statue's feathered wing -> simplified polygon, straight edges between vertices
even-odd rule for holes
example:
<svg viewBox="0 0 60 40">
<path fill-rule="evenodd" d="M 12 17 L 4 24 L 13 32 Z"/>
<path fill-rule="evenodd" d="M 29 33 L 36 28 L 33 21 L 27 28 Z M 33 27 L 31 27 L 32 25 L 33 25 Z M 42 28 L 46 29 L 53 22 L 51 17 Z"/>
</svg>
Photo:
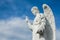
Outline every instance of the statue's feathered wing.
<svg viewBox="0 0 60 40">
<path fill-rule="evenodd" d="M 46 38 L 49 38 L 45 40 L 55 40 L 56 39 L 55 36 L 55 30 L 56 32 L 55 27 L 55 21 L 53 13 L 51 9 L 48 5 L 44 4 L 43 5 L 44 14 L 45 16 L 47 21 L 46 24 L 46 32 L 45 30 L 46 34 L 44 35 L 47 35 Z"/>
</svg>

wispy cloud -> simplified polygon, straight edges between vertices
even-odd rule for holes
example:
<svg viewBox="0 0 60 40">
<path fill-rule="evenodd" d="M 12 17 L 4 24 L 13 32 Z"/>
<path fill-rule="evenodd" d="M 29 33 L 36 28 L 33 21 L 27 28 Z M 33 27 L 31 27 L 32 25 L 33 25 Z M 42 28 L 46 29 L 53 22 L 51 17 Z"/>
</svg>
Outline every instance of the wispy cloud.
<svg viewBox="0 0 60 40">
<path fill-rule="evenodd" d="M 0 40 L 6 40 L 4 39 L 9 40 L 31 40 L 31 32 L 29 31 L 27 26 L 24 20 L 24 19 L 18 17 L 14 17 L 6 20 L 0 20 L 0 38 L 1 36 Z"/>
<path fill-rule="evenodd" d="M 19 17 L 12 17 L 12 18 L 5 20 L 0 20 L 0 40 L 32 40 L 32 37 L 31 32 L 28 28 L 25 22 L 25 19 L 23 19 Z M 56 32 L 56 40 L 60 40 L 60 29 L 57 29 Z"/>
<path fill-rule="evenodd" d="M 60 29 L 57 29 L 56 32 L 56 40 L 60 40 Z"/>
</svg>

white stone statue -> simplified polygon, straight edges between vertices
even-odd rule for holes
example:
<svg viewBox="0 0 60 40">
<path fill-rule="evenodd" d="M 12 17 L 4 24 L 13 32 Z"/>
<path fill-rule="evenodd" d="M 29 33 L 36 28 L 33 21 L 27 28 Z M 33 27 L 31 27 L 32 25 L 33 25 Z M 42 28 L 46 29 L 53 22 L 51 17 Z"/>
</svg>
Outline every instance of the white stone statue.
<svg viewBox="0 0 60 40">
<path fill-rule="evenodd" d="M 43 4 L 43 6 L 44 14 L 40 13 L 37 7 L 36 6 L 32 7 L 31 12 L 32 10 L 33 15 L 35 15 L 35 19 L 34 19 L 33 23 L 30 23 L 29 19 L 28 18 L 27 16 L 26 18 L 26 23 L 28 24 L 29 28 L 32 32 L 32 40 L 56 40 L 55 36 L 56 38 L 55 33 L 55 24 L 54 17 L 53 13 L 51 9 L 47 4 Z"/>
</svg>

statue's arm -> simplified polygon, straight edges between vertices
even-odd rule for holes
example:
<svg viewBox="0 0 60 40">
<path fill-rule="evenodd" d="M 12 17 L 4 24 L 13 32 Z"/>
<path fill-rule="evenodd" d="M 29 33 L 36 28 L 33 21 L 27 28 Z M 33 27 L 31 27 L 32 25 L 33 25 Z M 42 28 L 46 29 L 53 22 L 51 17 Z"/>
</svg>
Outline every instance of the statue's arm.
<svg viewBox="0 0 60 40">
<path fill-rule="evenodd" d="M 31 31 L 33 30 L 33 26 L 32 28 L 33 25 L 32 22 L 31 24 L 28 18 L 29 17 L 26 17 L 26 22 L 28 26 Z"/>
</svg>

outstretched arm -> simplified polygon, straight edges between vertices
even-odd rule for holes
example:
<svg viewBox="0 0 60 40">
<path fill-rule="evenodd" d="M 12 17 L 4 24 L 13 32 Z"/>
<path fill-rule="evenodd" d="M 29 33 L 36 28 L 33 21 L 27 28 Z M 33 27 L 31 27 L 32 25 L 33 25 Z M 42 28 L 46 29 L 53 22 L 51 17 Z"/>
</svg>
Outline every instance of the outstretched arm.
<svg viewBox="0 0 60 40">
<path fill-rule="evenodd" d="M 26 17 L 26 22 L 29 27 L 30 30 L 33 31 L 33 26 L 32 28 L 33 24 L 31 23 L 30 22 L 27 16 Z"/>
</svg>

